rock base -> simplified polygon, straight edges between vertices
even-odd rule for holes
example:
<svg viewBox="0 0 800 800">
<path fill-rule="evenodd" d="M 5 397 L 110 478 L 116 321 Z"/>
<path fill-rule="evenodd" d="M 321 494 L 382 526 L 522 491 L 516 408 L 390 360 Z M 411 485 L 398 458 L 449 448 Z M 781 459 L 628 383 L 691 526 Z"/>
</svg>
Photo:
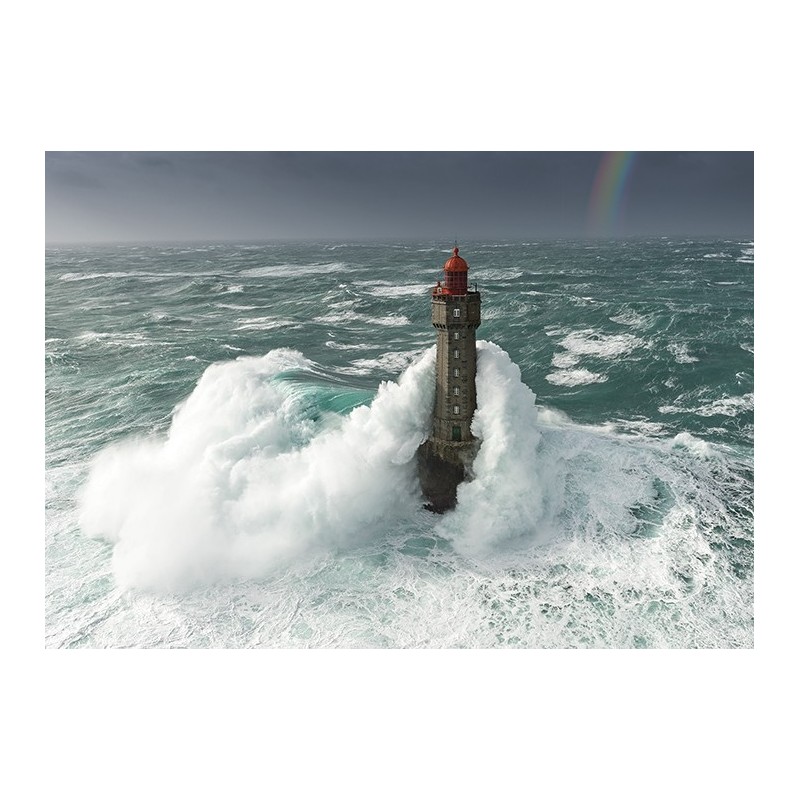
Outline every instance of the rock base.
<svg viewBox="0 0 800 800">
<path fill-rule="evenodd" d="M 452 444 L 429 440 L 419 447 L 417 454 L 417 462 L 420 485 L 423 495 L 427 501 L 424 507 L 428 510 L 440 514 L 455 507 L 456 503 L 458 486 L 467 475 L 474 451 L 473 443 Z"/>
</svg>

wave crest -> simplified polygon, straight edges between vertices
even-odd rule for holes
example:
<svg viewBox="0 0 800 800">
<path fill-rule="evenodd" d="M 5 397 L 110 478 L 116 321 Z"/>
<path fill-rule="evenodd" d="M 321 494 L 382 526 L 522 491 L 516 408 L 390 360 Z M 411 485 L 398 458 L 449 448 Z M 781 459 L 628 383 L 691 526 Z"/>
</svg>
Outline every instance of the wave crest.
<svg viewBox="0 0 800 800">
<path fill-rule="evenodd" d="M 96 458 L 80 500 L 80 522 L 85 534 L 115 542 L 113 566 L 121 585 L 173 589 L 190 585 L 257 577 L 315 548 L 344 546 L 365 539 L 380 520 L 413 508 L 418 489 L 412 461 L 427 432 L 433 401 L 433 366 L 436 350 L 430 349 L 395 382 L 384 382 L 371 405 L 359 407 L 315 433 L 298 396 L 279 376 L 288 370 L 306 369 L 312 364 L 295 350 L 276 350 L 261 358 L 246 357 L 208 367 L 190 397 L 175 410 L 167 439 L 133 440 L 106 448 Z"/>
</svg>

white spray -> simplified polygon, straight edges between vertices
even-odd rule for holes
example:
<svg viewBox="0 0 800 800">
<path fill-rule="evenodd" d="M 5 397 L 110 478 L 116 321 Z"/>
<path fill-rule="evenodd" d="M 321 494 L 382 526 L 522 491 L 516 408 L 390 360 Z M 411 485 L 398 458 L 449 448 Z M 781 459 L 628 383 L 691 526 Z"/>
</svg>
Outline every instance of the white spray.
<svg viewBox="0 0 800 800">
<path fill-rule="evenodd" d="M 438 531 L 450 539 L 460 552 L 475 556 L 484 554 L 501 544 L 542 532 L 545 508 L 543 499 L 551 489 L 546 489 L 547 477 L 541 473 L 537 453 L 541 437 L 537 427 L 537 411 L 534 393 L 522 382 L 520 369 L 500 347 L 493 343 L 480 341 L 478 345 L 478 366 L 476 379 L 477 409 L 473 419 L 472 432 L 482 442 L 473 466 L 474 479 L 459 486 L 455 512 L 445 516 Z"/>
<path fill-rule="evenodd" d="M 349 415 L 316 435 L 291 391 L 274 377 L 285 370 L 310 367 L 310 362 L 294 350 L 276 350 L 260 358 L 248 357 L 209 366 L 189 398 L 176 408 L 167 439 L 133 440 L 109 447 L 97 456 L 81 498 L 81 525 L 86 534 L 114 541 L 114 570 L 121 585 L 157 588 L 260 576 L 313 549 L 352 546 L 386 529 L 386 523 L 417 511 L 421 504 L 414 460 L 417 447 L 428 435 L 433 402 L 435 348 L 431 348 L 398 379 L 381 385 L 373 404 L 355 409 Z M 460 485 L 456 512 L 431 522 L 462 553 L 479 556 L 499 543 L 535 532 L 542 523 L 546 480 L 538 473 L 535 394 L 521 381 L 519 369 L 497 344 L 478 342 L 477 407 L 472 431 L 481 441 L 472 481 Z"/>
<path fill-rule="evenodd" d="M 416 508 L 417 491 L 414 452 L 427 435 L 434 391 L 433 368 L 435 354 L 432 348 L 395 383 L 383 383 L 371 405 L 354 409 L 339 425 L 319 433 L 306 443 L 310 427 L 297 408 L 297 399 L 274 377 L 284 370 L 310 365 L 298 352 L 278 349 L 261 358 L 248 357 L 208 367 L 189 399 L 176 409 L 167 440 L 134 440 L 104 449 L 95 460 L 81 498 L 81 525 L 86 534 L 115 541 L 114 571 L 121 585 L 176 589 L 185 585 L 259 576 L 316 547 L 331 548 L 352 545 L 374 534 L 392 517 Z"/>
</svg>

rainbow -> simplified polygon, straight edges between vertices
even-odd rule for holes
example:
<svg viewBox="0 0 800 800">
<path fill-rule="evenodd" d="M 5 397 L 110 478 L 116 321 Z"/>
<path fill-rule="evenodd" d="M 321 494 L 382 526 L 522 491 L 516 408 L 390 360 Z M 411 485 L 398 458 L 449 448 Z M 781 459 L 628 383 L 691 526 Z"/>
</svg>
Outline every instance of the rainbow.
<svg viewBox="0 0 800 800">
<path fill-rule="evenodd" d="M 627 182 L 635 160 L 635 153 L 628 151 L 607 152 L 603 155 L 595 177 L 589 203 L 588 224 L 589 232 L 594 235 L 603 236 L 619 234 L 619 226 Z"/>
</svg>

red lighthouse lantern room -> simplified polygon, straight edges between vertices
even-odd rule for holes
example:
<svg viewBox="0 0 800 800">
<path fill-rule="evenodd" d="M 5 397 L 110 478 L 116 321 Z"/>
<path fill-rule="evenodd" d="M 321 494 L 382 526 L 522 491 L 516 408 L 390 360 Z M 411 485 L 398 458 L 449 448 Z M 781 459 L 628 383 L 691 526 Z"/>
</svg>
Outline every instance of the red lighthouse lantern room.
<svg viewBox="0 0 800 800">
<path fill-rule="evenodd" d="M 468 290 L 467 275 L 468 269 L 468 265 L 466 261 L 458 255 L 459 251 L 459 247 L 454 247 L 453 256 L 444 263 L 445 281 L 442 293 L 454 295 L 466 295 Z"/>
</svg>

